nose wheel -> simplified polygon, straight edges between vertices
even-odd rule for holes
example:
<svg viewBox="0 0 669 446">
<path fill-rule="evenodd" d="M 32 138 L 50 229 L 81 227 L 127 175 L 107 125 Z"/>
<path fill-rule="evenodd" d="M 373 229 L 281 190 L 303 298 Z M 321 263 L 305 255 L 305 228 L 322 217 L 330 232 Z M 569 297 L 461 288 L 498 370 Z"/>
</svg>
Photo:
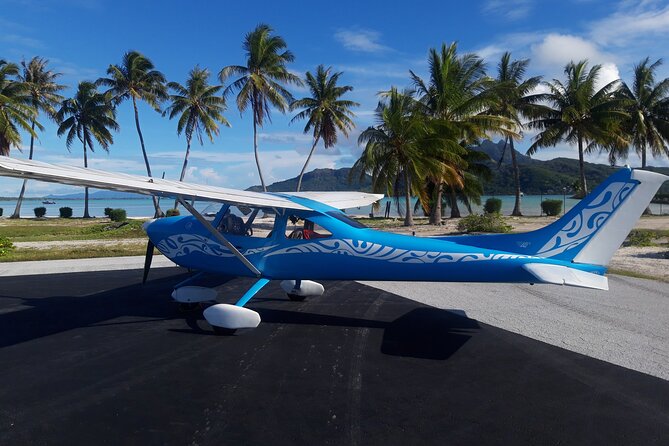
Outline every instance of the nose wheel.
<svg viewBox="0 0 669 446">
<path fill-rule="evenodd" d="M 306 299 L 306 295 L 302 295 L 287 293 L 288 298 L 292 301 L 298 302 L 302 302 L 303 301 Z"/>
</svg>

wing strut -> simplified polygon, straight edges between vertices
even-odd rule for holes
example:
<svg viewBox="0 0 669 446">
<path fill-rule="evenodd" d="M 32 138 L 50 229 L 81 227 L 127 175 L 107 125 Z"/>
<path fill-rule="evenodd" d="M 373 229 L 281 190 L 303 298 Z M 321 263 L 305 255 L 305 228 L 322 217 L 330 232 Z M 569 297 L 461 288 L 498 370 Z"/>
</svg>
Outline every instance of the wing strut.
<svg viewBox="0 0 669 446">
<path fill-rule="evenodd" d="M 180 195 L 177 199 L 201 224 L 220 242 L 224 245 L 248 268 L 256 277 L 260 278 L 262 274 L 246 257 L 217 230 L 192 206 L 185 200 Z"/>
</svg>

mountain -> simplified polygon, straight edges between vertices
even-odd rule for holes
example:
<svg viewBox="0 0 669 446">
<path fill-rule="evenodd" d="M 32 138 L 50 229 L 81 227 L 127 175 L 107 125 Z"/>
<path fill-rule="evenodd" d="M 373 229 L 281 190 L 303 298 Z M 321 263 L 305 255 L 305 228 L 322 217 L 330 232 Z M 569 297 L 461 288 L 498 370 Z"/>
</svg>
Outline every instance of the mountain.
<svg viewBox="0 0 669 446">
<path fill-rule="evenodd" d="M 350 168 L 342 168 L 338 169 L 316 169 L 310 172 L 305 173 L 303 178 L 301 190 L 304 191 L 371 191 L 371 177 L 366 174 L 362 181 L 359 181 L 359 174 L 353 174 L 351 183 L 349 180 L 349 175 L 352 169 Z M 268 186 L 268 191 L 273 192 L 284 192 L 295 191 L 297 186 L 298 177 L 274 183 Z M 259 192 L 263 190 L 261 186 L 252 186 L 246 190 Z"/>
<path fill-rule="evenodd" d="M 574 191 L 574 185 L 579 181 L 579 163 L 577 159 L 565 158 L 557 158 L 545 161 L 533 159 L 516 151 L 520 172 L 520 179 L 521 191 L 527 194 L 559 194 L 565 191 L 569 193 Z M 484 186 L 485 194 L 492 195 L 511 195 L 515 193 L 514 188 L 510 149 L 508 146 L 501 164 L 498 163 L 504 149 L 504 141 L 493 142 L 485 141 L 474 149 L 490 155 L 491 159 L 487 164 L 493 172 L 493 180 Z M 589 190 L 591 190 L 620 167 L 585 162 L 585 172 Z M 669 168 L 657 168 L 649 167 L 650 170 L 669 175 Z M 669 192 L 669 184 L 665 183 L 660 192 Z"/>
<path fill-rule="evenodd" d="M 537 195 L 542 194 L 552 194 L 573 193 L 573 187 L 579 180 L 579 163 L 577 159 L 565 158 L 557 158 L 546 161 L 534 159 L 517 151 L 516 155 L 520 168 L 520 181 L 522 193 Z M 493 142 L 486 140 L 473 149 L 486 153 L 491 159 L 487 163 L 493 174 L 493 179 L 484 185 L 484 195 L 514 195 L 514 189 L 510 147 L 504 148 L 504 141 Z M 350 167 L 339 169 L 317 169 L 304 175 L 302 186 L 302 191 L 371 191 L 371 179 L 368 174 L 362 182 L 348 182 Z M 606 165 L 585 162 L 585 172 L 590 191 L 617 169 Z M 295 190 L 298 178 L 273 183 L 267 187 L 270 192 L 289 192 Z M 648 168 L 669 176 L 669 168 L 653 168 Z M 669 181 L 660 189 L 660 193 L 669 193 Z M 261 186 L 254 186 L 246 190 L 262 191 Z M 358 179 L 359 175 L 353 175 L 354 180 Z M 502 163 L 498 163 L 504 152 Z"/>
</svg>

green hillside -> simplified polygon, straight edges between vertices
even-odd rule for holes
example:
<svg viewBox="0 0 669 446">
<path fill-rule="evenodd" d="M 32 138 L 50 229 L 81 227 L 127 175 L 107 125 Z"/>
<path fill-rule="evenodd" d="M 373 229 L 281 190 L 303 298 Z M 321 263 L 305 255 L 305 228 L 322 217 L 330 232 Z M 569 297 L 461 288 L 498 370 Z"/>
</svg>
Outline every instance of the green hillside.
<svg viewBox="0 0 669 446">
<path fill-rule="evenodd" d="M 349 174 L 352 168 L 342 168 L 338 169 L 316 169 L 310 172 L 304 174 L 301 191 L 371 191 L 371 178 L 367 175 L 364 181 L 358 182 L 359 175 L 353 175 L 353 181 L 349 182 Z M 297 186 L 298 177 L 274 183 L 268 186 L 269 192 L 282 192 L 295 191 Z M 262 186 L 254 186 L 246 190 L 255 191 L 262 191 Z"/>
<path fill-rule="evenodd" d="M 566 189 L 567 193 L 573 192 L 572 186 L 578 181 L 579 172 L 578 159 L 558 158 L 546 161 L 533 159 L 516 151 L 520 167 L 520 180 L 522 193 L 536 195 L 543 194 L 560 194 Z M 510 149 L 505 150 L 503 141 L 496 142 L 484 141 L 475 149 L 487 153 L 491 158 L 488 164 L 493 173 L 493 179 L 484 186 L 484 194 L 489 195 L 514 195 L 514 190 Z M 350 167 L 338 169 L 317 169 L 303 175 L 302 191 L 371 191 L 371 182 L 369 176 L 361 183 L 357 181 L 349 182 Z M 588 186 L 591 190 L 617 169 L 604 164 L 585 163 Z M 267 189 L 272 192 L 295 191 L 298 177 L 271 184 Z M 669 168 L 654 168 L 649 168 L 669 176 Z M 660 189 L 660 193 L 669 194 L 669 181 Z M 253 186 L 247 190 L 261 191 L 261 186 Z M 501 164 L 498 163 L 504 150 L 504 157 Z M 358 180 L 359 175 L 353 175 L 354 180 Z"/>
</svg>

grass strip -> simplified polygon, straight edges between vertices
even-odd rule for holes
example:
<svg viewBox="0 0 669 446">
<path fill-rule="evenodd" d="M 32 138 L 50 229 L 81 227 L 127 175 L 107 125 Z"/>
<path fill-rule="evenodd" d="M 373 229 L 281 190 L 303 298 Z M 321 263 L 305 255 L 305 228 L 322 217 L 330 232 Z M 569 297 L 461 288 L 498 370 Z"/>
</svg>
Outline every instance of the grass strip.
<svg viewBox="0 0 669 446">
<path fill-rule="evenodd" d="M 0 257 L 0 263 L 9 262 L 48 260 L 78 259 L 89 258 L 113 257 L 126 256 L 144 256 L 147 248 L 143 245 L 120 245 L 111 247 L 107 246 L 80 247 L 74 248 L 31 249 L 29 248 L 13 250 L 5 256 Z M 153 250 L 156 255 L 161 255 L 157 250 Z"/>
</svg>

